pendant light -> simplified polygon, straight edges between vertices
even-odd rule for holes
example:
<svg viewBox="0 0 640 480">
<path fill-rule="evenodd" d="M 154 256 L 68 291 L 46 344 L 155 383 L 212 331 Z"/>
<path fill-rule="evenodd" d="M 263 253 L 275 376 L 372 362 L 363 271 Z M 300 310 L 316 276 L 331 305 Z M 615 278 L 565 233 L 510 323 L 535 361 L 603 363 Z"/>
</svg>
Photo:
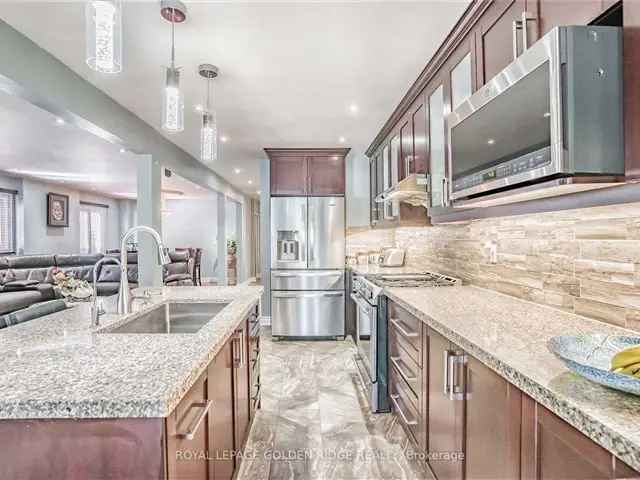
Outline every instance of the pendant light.
<svg viewBox="0 0 640 480">
<path fill-rule="evenodd" d="M 163 102 L 162 125 L 163 129 L 170 133 L 176 133 L 184 130 L 184 98 L 180 88 L 180 69 L 175 66 L 175 24 L 184 22 L 186 19 L 186 6 L 177 0 L 163 0 L 161 3 L 161 14 L 163 18 L 171 23 L 171 64 L 166 70 L 166 79 Z"/>
<path fill-rule="evenodd" d="M 86 50 L 86 63 L 91 69 L 103 73 L 115 74 L 122 72 L 122 0 L 87 0 L 85 4 Z"/>
<path fill-rule="evenodd" d="M 217 161 L 217 130 L 216 115 L 214 110 L 211 106 L 211 86 L 212 80 L 218 76 L 218 68 L 210 64 L 201 64 L 198 69 L 199 75 L 206 79 L 206 98 L 202 113 L 201 136 L 201 160 L 205 162 Z"/>
</svg>

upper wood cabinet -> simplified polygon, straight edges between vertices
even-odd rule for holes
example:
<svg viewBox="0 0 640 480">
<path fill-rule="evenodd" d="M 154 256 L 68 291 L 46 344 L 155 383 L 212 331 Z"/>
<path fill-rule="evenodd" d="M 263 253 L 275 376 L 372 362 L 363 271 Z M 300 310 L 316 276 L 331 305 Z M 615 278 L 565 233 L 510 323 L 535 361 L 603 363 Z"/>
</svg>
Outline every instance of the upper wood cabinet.
<svg viewBox="0 0 640 480">
<path fill-rule="evenodd" d="M 270 161 L 270 183 L 271 195 L 295 196 L 328 195 L 345 195 L 345 159 L 350 149 L 338 149 L 265 149 Z"/>
<path fill-rule="evenodd" d="M 414 149 L 413 166 L 413 170 L 409 173 L 418 173 L 422 174 L 427 173 L 428 167 L 428 146 L 427 109 L 424 102 L 424 97 L 421 95 L 412 110 L 413 136 Z"/>
<path fill-rule="evenodd" d="M 308 177 L 309 181 L 307 190 L 309 195 L 323 195 L 344 194 L 345 190 L 345 158 L 341 155 L 327 155 L 323 156 L 313 156 L 308 158 Z"/>
<path fill-rule="evenodd" d="M 271 193 L 281 195 L 305 195 L 307 192 L 308 179 L 307 166 L 307 160 L 305 156 L 297 155 L 285 155 L 270 159 L 270 175 Z"/>
<path fill-rule="evenodd" d="M 413 135 L 412 120 L 410 116 L 400 128 L 400 161 L 399 163 L 400 179 L 406 178 L 409 175 L 415 171 L 414 164 L 414 148 Z"/>
<path fill-rule="evenodd" d="M 525 0 L 496 0 L 489 7 L 479 22 L 476 35 L 476 54 L 477 76 L 480 85 L 484 85 L 505 67 L 515 59 L 515 55 L 519 55 L 522 51 L 523 46 L 522 37 L 522 30 L 516 22 L 521 22 L 526 8 Z M 527 32 L 534 31 L 529 24 Z"/>
</svg>

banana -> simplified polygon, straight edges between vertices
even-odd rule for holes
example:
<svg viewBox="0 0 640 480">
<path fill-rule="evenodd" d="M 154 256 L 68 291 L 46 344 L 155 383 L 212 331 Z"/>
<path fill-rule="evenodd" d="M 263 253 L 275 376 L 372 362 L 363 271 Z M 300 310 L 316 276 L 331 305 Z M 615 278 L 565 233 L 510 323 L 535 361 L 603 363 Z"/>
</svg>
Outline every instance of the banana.
<svg viewBox="0 0 640 480">
<path fill-rule="evenodd" d="M 640 373 L 640 362 L 638 362 L 628 366 L 629 367 L 615 369 L 614 372 L 619 373 L 623 375 L 630 375 L 634 377 L 637 377 Z"/>
<path fill-rule="evenodd" d="M 611 364 L 611 370 L 615 371 L 619 369 L 624 369 L 635 364 L 640 363 L 640 345 L 635 345 L 637 346 L 630 347 L 617 353 L 612 359 Z"/>
</svg>

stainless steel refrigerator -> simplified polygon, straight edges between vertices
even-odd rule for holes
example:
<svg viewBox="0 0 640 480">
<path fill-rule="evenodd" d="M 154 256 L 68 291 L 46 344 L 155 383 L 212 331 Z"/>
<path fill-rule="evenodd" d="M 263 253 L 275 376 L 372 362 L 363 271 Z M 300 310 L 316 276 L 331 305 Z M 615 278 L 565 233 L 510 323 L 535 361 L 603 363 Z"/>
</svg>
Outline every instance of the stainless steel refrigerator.
<svg viewBox="0 0 640 480">
<path fill-rule="evenodd" d="M 274 337 L 338 338 L 345 336 L 345 301 L 344 278 L 345 244 L 345 208 L 344 197 L 271 197 L 271 301 L 272 333 Z"/>
</svg>

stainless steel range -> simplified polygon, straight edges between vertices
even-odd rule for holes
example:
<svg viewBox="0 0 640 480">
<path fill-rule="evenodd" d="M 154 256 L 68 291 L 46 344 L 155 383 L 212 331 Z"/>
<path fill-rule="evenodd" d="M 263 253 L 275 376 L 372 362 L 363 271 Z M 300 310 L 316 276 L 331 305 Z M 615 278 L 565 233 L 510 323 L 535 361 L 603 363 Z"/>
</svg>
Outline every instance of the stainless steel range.
<svg viewBox="0 0 640 480">
<path fill-rule="evenodd" d="M 460 285 L 461 281 L 455 278 L 430 272 L 412 274 L 388 274 L 355 276 L 353 282 L 353 290 L 351 297 L 357 306 L 355 343 L 357 347 L 356 364 L 360 373 L 360 377 L 369 395 L 372 412 L 384 412 L 389 411 L 388 387 L 387 375 L 388 369 L 387 314 L 387 300 L 384 294 L 384 288 L 395 287 L 418 288 L 427 287 L 442 287 Z"/>
</svg>

